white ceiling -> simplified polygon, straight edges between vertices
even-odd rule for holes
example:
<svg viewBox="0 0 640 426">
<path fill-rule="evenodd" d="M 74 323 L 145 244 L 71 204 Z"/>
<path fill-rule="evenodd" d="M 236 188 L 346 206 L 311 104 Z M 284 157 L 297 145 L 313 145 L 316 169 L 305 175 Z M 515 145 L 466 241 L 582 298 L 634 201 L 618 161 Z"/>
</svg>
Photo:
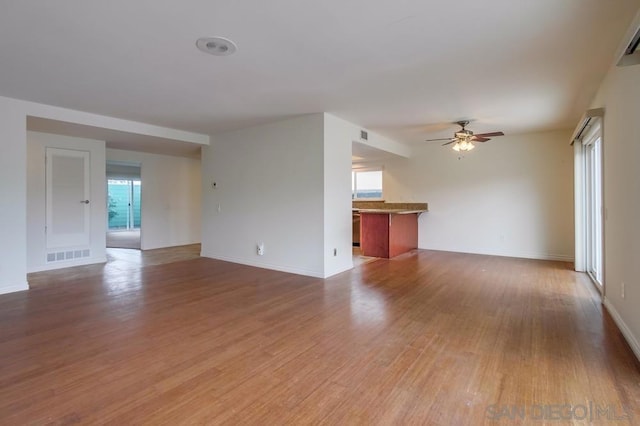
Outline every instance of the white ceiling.
<svg viewBox="0 0 640 426">
<path fill-rule="evenodd" d="M 419 143 L 427 138 L 450 136 L 456 126 L 445 124 L 463 118 L 476 120 L 469 127 L 476 132 L 497 131 L 516 133 L 574 127 L 614 59 L 615 50 L 640 4 L 639 0 L 429 0 L 325 0 L 319 1 L 285 0 L 255 1 L 207 0 L 159 1 L 155 0 L 55 1 L 20 0 L 3 2 L 0 18 L 0 95 L 202 133 L 212 134 L 296 115 L 326 111 L 402 142 Z M 230 57 L 215 57 L 196 50 L 195 40 L 204 36 L 224 36 L 236 41 L 239 50 Z"/>
<path fill-rule="evenodd" d="M 387 158 L 394 157 L 398 157 L 397 155 L 387 151 L 385 151 L 369 145 L 355 141 L 352 141 L 352 161 L 354 164 L 357 163 L 370 162 L 383 160 Z"/>
</svg>

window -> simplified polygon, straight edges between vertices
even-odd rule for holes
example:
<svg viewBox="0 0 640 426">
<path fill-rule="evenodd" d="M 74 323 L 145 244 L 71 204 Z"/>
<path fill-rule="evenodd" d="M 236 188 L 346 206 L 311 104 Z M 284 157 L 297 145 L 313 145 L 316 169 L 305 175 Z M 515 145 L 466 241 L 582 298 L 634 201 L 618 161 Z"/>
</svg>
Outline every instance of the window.
<svg viewBox="0 0 640 426">
<path fill-rule="evenodd" d="M 383 198 L 382 181 L 382 170 L 378 169 L 375 170 L 371 169 L 352 170 L 352 199 L 380 200 Z"/>
</svg>

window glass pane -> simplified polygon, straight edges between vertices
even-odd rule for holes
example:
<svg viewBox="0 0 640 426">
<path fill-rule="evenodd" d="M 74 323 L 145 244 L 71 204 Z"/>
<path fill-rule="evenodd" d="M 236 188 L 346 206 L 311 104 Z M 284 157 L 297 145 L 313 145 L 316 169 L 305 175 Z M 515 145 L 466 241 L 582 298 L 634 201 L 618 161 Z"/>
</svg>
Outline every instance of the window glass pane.
<svg viewBox="0 0 640 426">
<path fill-rule="evenodd" d="M 589 143 L 583 146 L 585 178 L 584 186 L 585 192 L 584 206 L 585 208 L 585 219 L 586 267 L 587 271 L 598 285 L 602 285 L 602 200 L 601 140 L 600 137 L 596 135 Z"/>
<path fill-rule="evenodd" d="M 368 171 L 354 172 L 358 175 L 355 178 L 355 198 L 382 198 L 382 171 L 378 170 L 379 171 Z"/>
<path fill-rule="evenodd" d="M 141 181 L 133 181 L 133 198 L 132 203 L 133 209 L 133 225 L 135 229 L 140 228 L 141 224 Z"/>
<path fill-rule="evenodd" d="M 352 198 L 355 198 L 356 190 L 356 179 L 355 181 L 356 172 L 353 172 L 352 170 Z"/>
<path fill-rule="evenodd" d="M 129 185 L 127 180 L 114 180 L 108 179 L 108 227 L 110 230 L 117 229 L 126 229 L 128 224 L 129 200 Z"/>
<path fill-rule="evenodd" d="M 137 181 L 116 179 L 108 179 L 108 230 L 127 229 L 136 229 L 140 228 L 141 220 L 141 181 Z"/>
</svg>

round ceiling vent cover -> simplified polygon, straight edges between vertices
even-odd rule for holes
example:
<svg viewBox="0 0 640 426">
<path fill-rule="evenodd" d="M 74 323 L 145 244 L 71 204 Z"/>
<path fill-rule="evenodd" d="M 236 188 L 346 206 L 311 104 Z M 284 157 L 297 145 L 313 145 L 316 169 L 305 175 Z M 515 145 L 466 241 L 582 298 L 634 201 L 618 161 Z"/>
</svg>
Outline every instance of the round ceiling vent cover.
<svg viewBox="0 0 640 426">
<path fill-rule="evenodd" d="M 196 45 L 201 51 L 214 55 L 219 56 L 225 56 L 233 54 L 237 49 L 236 44 L 232 41 L 226 38 L 220 37 L 210 37 L 206 38 L 201 38 L 197 40 Z"/>
</svg>

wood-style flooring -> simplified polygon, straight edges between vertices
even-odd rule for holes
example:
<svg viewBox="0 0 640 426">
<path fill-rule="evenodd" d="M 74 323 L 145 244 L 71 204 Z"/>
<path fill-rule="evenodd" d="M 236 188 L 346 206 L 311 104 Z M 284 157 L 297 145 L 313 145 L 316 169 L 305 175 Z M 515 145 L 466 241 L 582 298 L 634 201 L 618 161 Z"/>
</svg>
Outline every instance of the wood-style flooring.
<svg viewBox="0 0 640 426">
<path fill-rule="evenodd" d="M 564 263 L 429 251 L 415 251 L 391 260 L 375 260 L 326 280 L 287 274 L 197 257 L 172 262 L 121 260 L 107 264 L 32 275 L 33 290 L 0 296 L 0 424 L 260 424 L 420 424 L 435 425 L 600 423 L 640 424 L 640 367 L 587 279 Z M 590 418 L 582 416 L 591 407 Z"/>
<path fill-rule="evenodd" d="M 111 248 L 106 249 L 107 262 L 103 264 L 96 264 L 28 274 L 28 281 L 31 289 L 43 286 L 54 286 L 67 285 L 69 281 L 93 279 L 97 277 L 105 281 L 117 276 L 125 277 L 129 274 L 138 274 L 146 267 L 200 258 L 201 244 L 195 244 L 182 246 L 141 251 L 129 249 Z"/>
<path fill-rule="evenodd" d="M 141 249 L 141 229 L 133 229 L 131 230 L 118 230 L 108 231 L 106 234 L 106 246 L 109 248 L 116 248 Z"/>
</svg>

